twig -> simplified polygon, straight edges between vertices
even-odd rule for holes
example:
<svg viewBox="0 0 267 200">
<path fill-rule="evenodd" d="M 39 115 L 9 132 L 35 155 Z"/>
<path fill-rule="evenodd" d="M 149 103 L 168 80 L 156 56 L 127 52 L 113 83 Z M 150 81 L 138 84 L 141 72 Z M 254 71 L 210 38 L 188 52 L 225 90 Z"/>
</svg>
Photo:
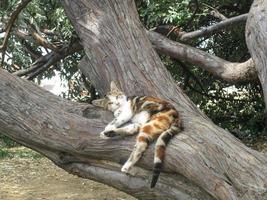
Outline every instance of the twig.
<svg viewBox="0 0 267 200">
<path fill-rule="evenodd" d="M 59 50 L 58 46 L 57 46 L 52 43 L 51 43 L 44 38 L 38 30 L 40 29 L 38 27 L 34 27 L 32 24 L 28 23 L 27 23 L 31 32 L 32 37 L 35 39 L 36 43 L 44 47 L 45 48 L 52 50 L 52 51 L 59 52 Z"/>
<path fill-rule="evenodd" d="M 212 16 L 217 18 L 223 21 L 229 19 L 222 14 L 216 9 L 215 8 L 210 12 L 210 16 L 211 14 Z"/>
</svg>

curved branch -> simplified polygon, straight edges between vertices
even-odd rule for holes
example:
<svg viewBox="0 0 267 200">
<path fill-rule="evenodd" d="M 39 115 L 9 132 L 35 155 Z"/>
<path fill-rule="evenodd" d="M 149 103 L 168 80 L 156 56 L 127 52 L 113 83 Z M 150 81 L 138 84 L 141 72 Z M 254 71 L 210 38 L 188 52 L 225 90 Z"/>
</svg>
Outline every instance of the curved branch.
<svg viewBox="0 0 267 200">
<path fill-rule="evenodd" d="M 252 81 L 257 80 L 257 75 L 255 67 L 252 58 L 243 63 L 233 63 L 222 59 L 216 56 L 203 51 L 193 47 L 173 41 L 167 38 L 162 35 L 152 31 L 147 31 L 148 36 L 154 47 L 158 52 L 168 55 L 174 58 L 183 60 L 201 68 L 222 79 L 228 82 L 239 82 Z"/>
</svg>

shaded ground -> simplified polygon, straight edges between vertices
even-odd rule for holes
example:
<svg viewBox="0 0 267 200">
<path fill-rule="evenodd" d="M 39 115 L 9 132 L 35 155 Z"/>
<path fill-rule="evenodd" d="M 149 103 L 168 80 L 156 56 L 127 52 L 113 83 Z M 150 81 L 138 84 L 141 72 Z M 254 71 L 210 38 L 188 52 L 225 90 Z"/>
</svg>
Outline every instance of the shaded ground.
<svg viewBox="0 0 267 200">
<path fill-rule="evenodd" d="M 36 153 L 20 146 L 19 148 L 14 148 L 10 151 L 16 151 L 12 152 L 9 151 L 5 158 L 0 158 L 0 199 L 3 200 L 135 200 L 135 199 L 121 192 L 107 186 L 86 179 L 82 179 L 72 175 L 57 167 L 52 162 Z"/>
</svg>

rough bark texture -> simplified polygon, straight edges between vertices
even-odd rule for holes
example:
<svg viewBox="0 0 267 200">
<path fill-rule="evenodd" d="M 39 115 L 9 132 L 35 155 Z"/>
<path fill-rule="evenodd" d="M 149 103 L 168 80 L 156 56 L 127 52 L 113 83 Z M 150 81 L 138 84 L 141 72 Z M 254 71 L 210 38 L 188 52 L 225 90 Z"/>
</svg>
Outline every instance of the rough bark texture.
<svg viewBox="0 0 267 200">
<path fill-rule="evenodd" d="M 249 200 L 254 199 L 263 200 L 267 198 L 267 158 L 262 154 L 247 147 L 235 138 L 228 132 L 214 125 L 184 94 L 181 89 L 177 86 L 153 49 L 138 18 L 134 2 L 129 0 L 78 0 L 74 1 L 64 0 L 62 2 L 81 40 L 88 58 L 84 58 L 80 66 L 86 76 L 90 78 L 101 93 L 106 93 L 110 80 L 116 80 L 127 94 L 133 95 L 144 94 L 156 96 L 166 99 L 173 103 L 181 113 L 184 122 L 185 130 L 174 138 L 168 146 L 163 173 L 155 189 L 149 189 L 149 179 L 153 163 L 153 144 L 138 163 L 132 175 L 126 175 L 119 172 L 121 164 L 129 155 L 134 143 L 134 137 L 112 140 L 103 140 L 99 138 L 98 134 L 111 119 L 110 113 L 97 109 L 92 106 L 66 101 L 52 95 L 26 81 L 0 70 L 0 131 L 21 143 L 44 154 L 62 168 L 77 175 L 102 182 L 126 192 L 140 199 L 173 199 L 186 200 L 190 199 Z"/>
<path fill-rule="evenodd" d="M 267 1 L 265 0 L 254 0 L 250 10 L 246 27 L 246 39 L 249 50 L 253 60 L 255 63 L 258 74 L 263 90 L 263 92 L 265 100 L 265 105 L 267 109 Z"/>
</svg>

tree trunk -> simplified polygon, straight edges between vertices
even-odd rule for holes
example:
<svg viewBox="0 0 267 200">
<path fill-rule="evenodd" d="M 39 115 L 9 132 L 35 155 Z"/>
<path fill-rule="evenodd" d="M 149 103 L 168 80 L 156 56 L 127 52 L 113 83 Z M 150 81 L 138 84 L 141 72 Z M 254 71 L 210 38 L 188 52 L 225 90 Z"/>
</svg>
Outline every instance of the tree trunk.
<svg viewBox="0 0 267 200">
<path fill-rule="evenodd" d="M 246 39 L 249 50 L 258 72 L 258 76 L 261 82 L 262 87 L 264 96 L 265 104 L 266 109 L 267 107 L 267 1 L 265 0 L 254 0 L 250 10 L 246 26 Z"/>
<path fill-rule="evenodd" d="M 211 199 L 228 200 L 241 199 L 247 200 L 267 198 L 267 158 L 262 154 L 247 147 L 229 133 L 213 124 L 185 95 L 172 78 L 153 49 L 139 20 L 133 1 L 127 0 L 63 0 L 63 5 L 79 36 L 85 49 L 87 57 L 82 60 L 80 67 L 85 75 L 91 79 L 101 94 L 106 93 L 110 80 L 116 80 L 128 95 L 138 95 L 143 94 L 157 96 L 169 100 L 181 113 L 185 129 L 168 144 L 163 172 L 154 190 L 149 188 L 149 182 L 153 161 L 153 146 L 152 144 L 137 165 L 131 175 L 121 174 L 120 169 L 121 165 L 128 157 L 134 144 L 134 136 L 121 139 L 102 140 L 98 134 L 112 118 L 109 112 L 96 108 L 91 105 L 82 104 L 66 101 L 51 94 L 26 81 L 0 70 L 0 131 L 26 146 L 39 151 L 53 161 L 59 166 L 71 173 L 107 184 L 125 192 L 139 199 L 174 199 L 185 200 L 192 199 L 207 200 Z"/>
</svg>

